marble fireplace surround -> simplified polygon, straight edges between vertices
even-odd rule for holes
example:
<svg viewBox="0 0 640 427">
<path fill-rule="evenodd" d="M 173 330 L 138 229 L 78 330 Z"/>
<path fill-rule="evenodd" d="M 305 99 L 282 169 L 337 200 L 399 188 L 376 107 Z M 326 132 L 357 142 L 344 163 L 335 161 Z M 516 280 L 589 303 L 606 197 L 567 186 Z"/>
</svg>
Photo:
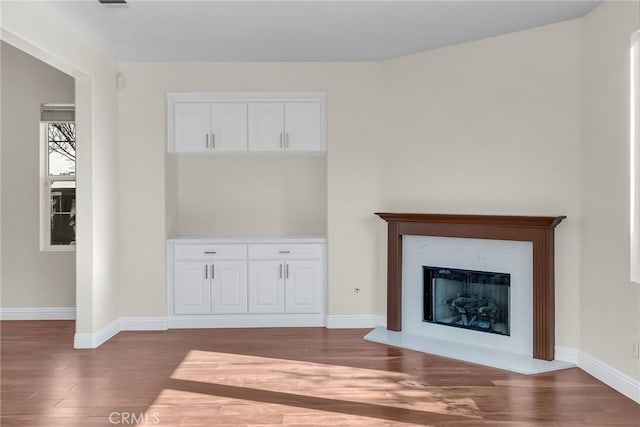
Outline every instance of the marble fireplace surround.
<svg viewBox="0 0 640 427">
<path fill-rule="evenodd" d="M 387 331 L 402 331 L 402 235 L 449 237 L 519 241 L 532 242 L 533 261 L 533 358 L 542 361 L 553 361 L 555 341 L 554 332 L 555 326 L 554 317 L 555 313 L 554 298 L 554 229 L 566 216 L 546 217 L 470 215 L 391 213 L 375 213 L 388 223 L 388 267 L 387 290 Z"/>
</svg>

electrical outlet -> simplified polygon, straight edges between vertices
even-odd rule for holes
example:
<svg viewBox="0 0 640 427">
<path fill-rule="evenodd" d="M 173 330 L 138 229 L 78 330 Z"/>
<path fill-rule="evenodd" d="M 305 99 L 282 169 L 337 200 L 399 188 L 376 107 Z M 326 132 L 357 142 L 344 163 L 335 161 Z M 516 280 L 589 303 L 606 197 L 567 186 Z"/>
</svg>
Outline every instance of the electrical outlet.
<svg viewBox="0 0 640 427">
<path fill-rule="evenodd" d="M 632 351 L 633 357 L 638 358 L 640 358 L 640 339 L 637 337 L 632 337 Z"/>
</svg>

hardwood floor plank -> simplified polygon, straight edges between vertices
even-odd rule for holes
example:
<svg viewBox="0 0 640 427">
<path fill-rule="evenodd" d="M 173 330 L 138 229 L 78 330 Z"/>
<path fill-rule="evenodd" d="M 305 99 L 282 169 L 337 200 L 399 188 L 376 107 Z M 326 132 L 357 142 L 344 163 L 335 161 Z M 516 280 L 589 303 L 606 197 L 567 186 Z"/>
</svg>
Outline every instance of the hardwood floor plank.
<svg viewBox="0 0 640 427">
<path fill-rule="evenodd" d="M 330 330 L 322 328 L 209 329 L 150 332 L 122 332 L 99 348 L 92 350 L 73 350 L 74 321 L 2 321 L 0 325 L 0 400 L 0 422 L 2 426 L 113 426 L 110 416 L 158 416 L 158 426 L 260 426 L 424 426 L 447 427 L 502 426 L 525 427 L 640 426 L 640 406 L 578 369 L 528 376 L 364 341 L 365 330 Z"/>
</svg>

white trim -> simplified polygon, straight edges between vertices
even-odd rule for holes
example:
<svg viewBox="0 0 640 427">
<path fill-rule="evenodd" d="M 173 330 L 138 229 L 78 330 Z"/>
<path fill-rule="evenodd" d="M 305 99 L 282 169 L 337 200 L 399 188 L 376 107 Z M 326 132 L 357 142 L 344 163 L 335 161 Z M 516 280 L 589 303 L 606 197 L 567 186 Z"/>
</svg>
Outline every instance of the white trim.
<svg viewBox="0 0 640 427">
<path fill-rule="evenodd" d="M 168 246 L 179 244 L 267 244 L 327 244 L 327 239 L 323 236 L 303 236 L 295 237 L 273 236 L 230 236 L 208 237 L 193 237 L 175 236 L 167 239 Z M 168 261 L 172 261 L 169 257 Z"/>
<path fill-rule="evenodd" d="M 380 315 L 327 315 L 327 329 L 353 328 L 372 328 L 386 325 L 386 316 Z"/>
<path fill-rule="evenodd" d="M 578 366 L 583 370 L 634 401 L 640 404 L 640 381 L 636 380 L 599 360 L 585 353 L 581 353 L 578 363 Z"/>
<path fill-rule="evenodd" d="M 49 192 L 47 168 L 47 153 L 45 139 L 46 132 L 45 131 L 46 123 L 40 122 L 39 131 L 39 233 L 40 251 L 45 251 L 49 249 L 50 236 L 49 238 L 48 235 L 51 231 L 50 220 L 50 202 L 48 202 Z M 48 229 L 48 233 L 44 231 Z"/>
<path fill-rule="evenodd" d="M 240 92 L 167 92 L 166 96 L 168 100 L 175 102 L 186 101 L 194 101 L 209 102 L 224 101 L 255 102 L 263 101 L 274 102 L 299 101 L 311 101 L 326 100 L 328 94 L 323 91 L 299 92 Z"/>
<path fill-rule="evenodd" d="M 107 325 L 95 333 L 76 333 L 74 337 L 74 349 L 91 349 L 96 348 L 120 332 L 119 319 L 116 320 Z"/>
<path fill-rule="evenodd" d="M 578 367 L 592 376 L 634 401 L 640 404 L 640 381 L 633 378 L 601 361 L 590 355 L 575 349 L 556 346 L 556 358 L 577 363 Z"/>
<path fill-rule="evenodd" d="M 163 331 L 168 329 L 167 317 L 122 317 L 119 320 L 120 331 Z"/>
<path fill-rule="evenodd" d="M 162 331 L 167 329 L 167 321 L 165 317 L 123 317 L 115 320 L 98 331 L 94 333 L 76 333 L 74 337 L 74 348 L 79 349 L 96 348 L 98 347 L 121 331 Z"/>
<path fill-rule="evenodd" d="M 555 359 L 569 362 L 573 363 L 577 365 L 578 364 L 581 352 L 579 350 L 567 347 L 555 346 Z"/>
<path fill-rule="evenodd" d="M 326 316 L 322 314 L 299 314 L 265 315 L 252 314 L 248 315 L 215 315 L 211 316 L 201 315 L 187 315 L 171 317 L 168 318 L 168 327 L 172 329 L 189 328 L 249 328 L 272 327 L 324 327 L 326 324 Z"/>
<path fill-rule="evenodd" d="M 76 316 L 76 309 L 73 307 L 58 307 L 36 308 L 24 308 L 0 308 L 0 320 L 75 320 Z"/>
</svg>

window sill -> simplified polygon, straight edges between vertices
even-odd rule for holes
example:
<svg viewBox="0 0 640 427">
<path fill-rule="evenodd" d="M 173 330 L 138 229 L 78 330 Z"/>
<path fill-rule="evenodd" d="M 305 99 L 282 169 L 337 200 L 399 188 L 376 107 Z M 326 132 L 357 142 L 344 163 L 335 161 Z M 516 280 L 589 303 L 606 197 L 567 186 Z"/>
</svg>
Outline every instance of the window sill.
<svg viewBox="0 0 640 427">
<path fill-rule="evenodd" d="M 75 252 L 76 250 L 76 246 L 75 244 L 73 245 L 51 245 L 39 248 L 41 252 Z"/>
</svg>

